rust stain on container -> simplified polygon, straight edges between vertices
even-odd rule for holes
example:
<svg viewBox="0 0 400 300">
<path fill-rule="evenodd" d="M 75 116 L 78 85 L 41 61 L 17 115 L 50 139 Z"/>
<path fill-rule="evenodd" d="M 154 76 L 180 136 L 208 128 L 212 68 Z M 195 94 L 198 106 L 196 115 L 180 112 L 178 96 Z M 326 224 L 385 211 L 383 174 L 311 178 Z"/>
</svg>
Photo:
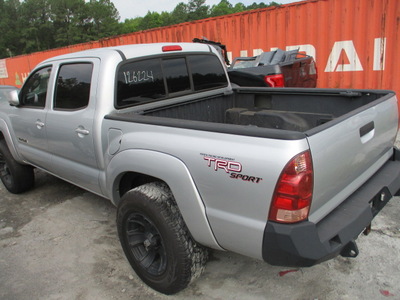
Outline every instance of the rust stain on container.
<svg viewBox="0 0 400 300">
<path fill-rule="evenodd" d="M 8 78 L 0 78 L 0 84 L 8 84 L 20 86 L 27 75 L 36 64 L 43 60 L 56 55 L 100 47 L 141 43 L 168 42 L 189 42 L 194 38 L 206 37 L 226 44 L 231 57 L 257 54 L 261 51 L 269 51 L 274 48 L 290 49 L 297 48 L 315 57 L 319 74 L 318 88 L 353 88 L 376 89 L 393 89 L 400 95 L 400 57 L 397 53 L 400 48 L 400 0 L 310 0 L 280 6 L 191 22 L 103 39 L 99 41 L 86 43 L 2 60 L 1 66 L 6 66 L 7 72 L 0 70 L 0 74 L 8 74 Z"/>
</svg>

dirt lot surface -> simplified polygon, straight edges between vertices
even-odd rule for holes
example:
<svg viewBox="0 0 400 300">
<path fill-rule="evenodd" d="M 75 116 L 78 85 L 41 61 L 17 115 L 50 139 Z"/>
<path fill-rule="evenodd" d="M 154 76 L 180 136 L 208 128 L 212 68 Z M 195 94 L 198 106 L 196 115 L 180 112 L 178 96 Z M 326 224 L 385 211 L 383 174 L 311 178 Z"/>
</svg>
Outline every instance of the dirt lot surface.
<svg viewBox="0 0 400 300">
<path fill-rule="evenodd" d="M 171 297 L 165 296 L 154 291 L 144 285 L 131 269 L 120 246 L 116 232 L 115 219 L 116 210 L 108 201 L 41 172 L 36 172 L 36 186 L 34 190 L 21 195 L 12 195 L 5 190 L 4 186 L 0 183 L 0 300 L 19 299 L 174 299 L 392 299 L 400 299 L 400 198 L 393 199 L 373 222 L 372 231 L 368 236 L 360 236 L 358 240 L 359 255 L 356 259 L 337 258 L 313 267 L 296 269 L 273 267 L 263 262 L 227 252 L 214 251 L 203 275 L 183 292 Z"/>
</svg>

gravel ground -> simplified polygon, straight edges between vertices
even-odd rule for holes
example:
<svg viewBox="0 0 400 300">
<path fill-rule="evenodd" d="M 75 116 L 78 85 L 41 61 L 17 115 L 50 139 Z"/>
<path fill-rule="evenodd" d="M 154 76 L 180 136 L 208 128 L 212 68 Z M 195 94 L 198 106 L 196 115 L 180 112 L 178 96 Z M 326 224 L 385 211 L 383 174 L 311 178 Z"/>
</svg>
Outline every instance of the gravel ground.
<svg viewBox="0 0 400 300">
<path fill-rule="evenodd" d="M 231 253 L 214 251 L 207 265 L 205 273 L 185 290 L 178 294 L 170 297 L 158 293 L 145 286 L 132 270 L 125 257 L 119 243 L 115 226 L 116 210 L 108 201 L 51 176 L 38 171 L 36 175 L 36 186 L 34 190 L 21 195 L 11 195 L 0 183 L 0 299 L 10 300 L 57 299 L 241 299 L 400 299 L 400 202 L 398 197 L 394 198 L 375 219 L 372 225 L 372 232 L 367 236 L 362 235 L 358 238 L 359 256 L 354 259 L 340 257 L 310 268 L 291 269 L 271 266 L 263 262 Z"/>
</svg>

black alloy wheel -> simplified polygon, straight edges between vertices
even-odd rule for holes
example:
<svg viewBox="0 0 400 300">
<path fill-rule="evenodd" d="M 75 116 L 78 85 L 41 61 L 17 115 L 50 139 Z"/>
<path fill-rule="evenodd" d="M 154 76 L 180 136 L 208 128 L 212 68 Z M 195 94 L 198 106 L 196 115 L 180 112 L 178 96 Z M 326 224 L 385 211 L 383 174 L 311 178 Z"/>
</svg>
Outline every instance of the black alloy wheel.
<svg viewBox="0 0 400 300">
<path fill-rule="evenodd" d="M 165 272 L 167 263 L 167 259 L 163 241 L 161 236 L 154 224 L 148 217 L 143 214 L 138 212 L 133 212 L 127 219 L 125 229 L 126 238 L 129 244 L 131 252 L 135 259 L 145 271 L 154 276 L 159 276 Z"/>
</svg>

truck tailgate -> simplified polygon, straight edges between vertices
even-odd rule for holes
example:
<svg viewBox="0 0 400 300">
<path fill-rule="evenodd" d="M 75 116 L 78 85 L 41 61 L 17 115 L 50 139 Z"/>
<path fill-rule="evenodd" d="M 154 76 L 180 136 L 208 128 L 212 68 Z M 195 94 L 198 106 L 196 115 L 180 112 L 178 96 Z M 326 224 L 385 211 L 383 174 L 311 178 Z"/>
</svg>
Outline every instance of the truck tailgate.
<svg viewBox="0 0 400 300">
<path fill-rule="evenodd" d="M 312 130 L 308 133 L 308 140 L 312 155 L 314 167 L 314 191 L 309 220 L 316 223 L 329 213 L 357 189 L 391 157 L 393 144 L 396 137 L 398 125 L 398 117 L 397 100 L 393 93 L 383 99 L 379 99 L 369 105 L 335 119 L 332 124 L 325 124 L 323 130 Z"/>
</svg>

